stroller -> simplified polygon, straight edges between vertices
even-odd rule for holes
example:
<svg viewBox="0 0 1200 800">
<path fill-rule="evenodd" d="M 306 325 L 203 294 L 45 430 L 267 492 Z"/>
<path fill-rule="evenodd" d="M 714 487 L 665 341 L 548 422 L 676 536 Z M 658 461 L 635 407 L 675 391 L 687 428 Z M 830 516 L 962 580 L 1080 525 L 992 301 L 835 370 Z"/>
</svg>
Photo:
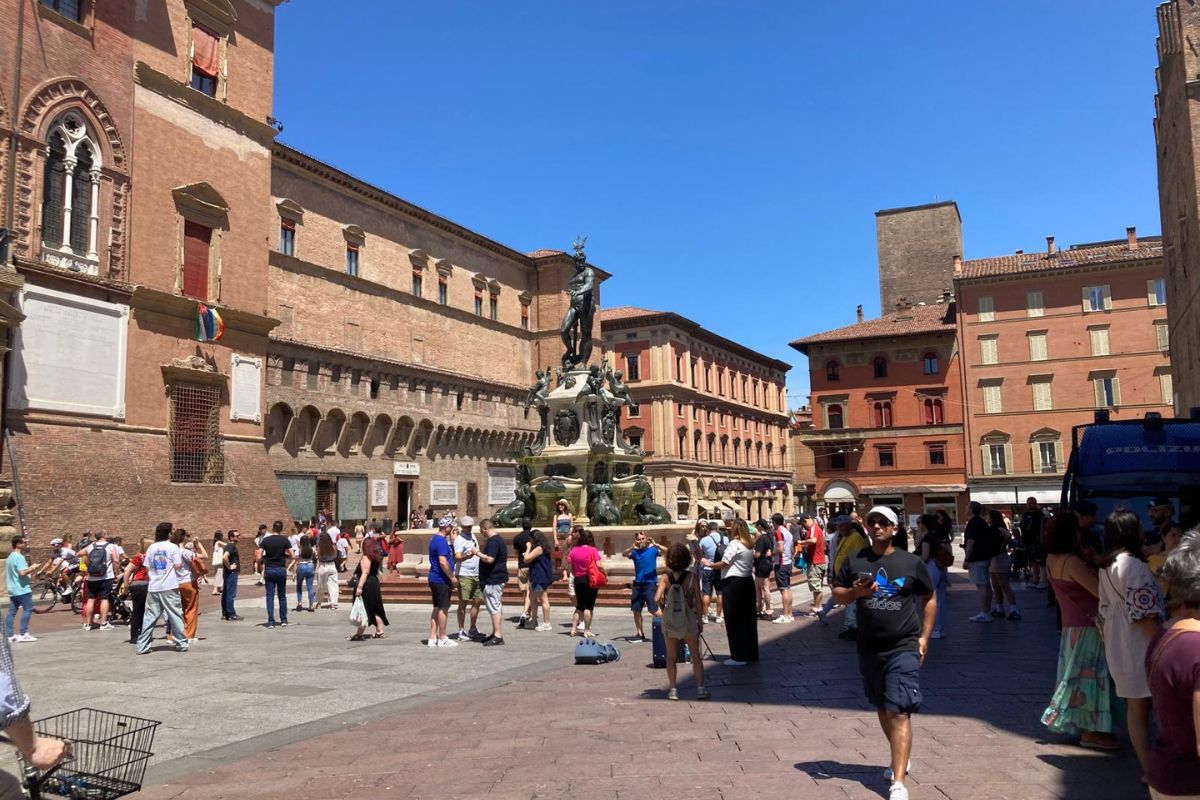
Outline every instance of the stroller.
<svg viewBox="0 0 1200 800">
<path fill-rule="evenodd" d="M 126 584 L 123 578 L 118 578 L 113 584 L 109 597 L 109 608 L 108 623 L 115 625 L 120 624 L 128 625 L 132 616 L 132 609 L 130 603 Z"/>
<path fill-rule="evenodd" d="M 1029 561 L 1025 546 L 1018 532 L 1011 539 L 1009 545 L 1009 552 L 1011 563 L 1011 581 L 1028 581 L 1031 574 Z"/>
</svg>

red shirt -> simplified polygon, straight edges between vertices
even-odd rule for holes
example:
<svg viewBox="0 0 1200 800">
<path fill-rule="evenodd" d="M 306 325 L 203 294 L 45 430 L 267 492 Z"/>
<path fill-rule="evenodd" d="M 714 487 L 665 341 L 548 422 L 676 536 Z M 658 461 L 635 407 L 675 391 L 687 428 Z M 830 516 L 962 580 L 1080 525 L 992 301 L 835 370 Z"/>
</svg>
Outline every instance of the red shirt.
<svg viewBox="0 0 1200 800">
<path fill-rule="evenodd" d="M 826 551 L 826 542 L 823 530 L 817 522 L 813 522 L 809 528 L 805 538 L 816 538 L 816 543 L 806 546 L 806 559 L 810 564 L 817 565 L 822 565 L 827 563 Z"/>
<path fill-rule="evenodd" d="M 147 582 L 149 581 L 148 571 L 144 565 L 144 554 L 138 552 L 130 559 L 130 563 L 134 565 L 134 570 L 131 576 L 131 582 L 136 582 L 140 581 Z"/>
</svg>

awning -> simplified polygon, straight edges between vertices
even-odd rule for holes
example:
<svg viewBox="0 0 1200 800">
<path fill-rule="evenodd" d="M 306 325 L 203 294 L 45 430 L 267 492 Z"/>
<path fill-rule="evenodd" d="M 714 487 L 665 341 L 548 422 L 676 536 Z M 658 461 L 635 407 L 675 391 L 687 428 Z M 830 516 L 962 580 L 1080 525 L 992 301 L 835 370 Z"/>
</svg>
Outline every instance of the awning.
<svg viewBox="0 0 1200 800">
<path fill-rule="evenodd" d="M 823 498 L 826 502 L 851 502 L 855 501 L 855 496 L 845 485 L 839 484 L 832 484 L 826 491 Z"/>
<path fill-rule="evenodd" d="M 1023 505 L 1028 497 L 1035 497 L 1039 503 L 1048 504 L 1058 504 L 1062 495 L 1059 490 L 1042 488 L 1017 486 L 1011 489 L 999 490 L 995 489 L 981 490 L 973 489 L 970 493 L 970 500 L 986 505 Z"/>
<path fill-rule="evenodd" d="M 710 512 L 716 512 L 720 508 L 714 500 L 698 499 L 697 501 L 697 505 L 701 511 Z"/>
<path fill-rule="evenodd" d="M 734 513 L 739 517 L 744 519 L 748 516 L 746 510 L 738 504 L 728 499 L 722 499 L 718 501 L 722 507 Z"/>
</svg>

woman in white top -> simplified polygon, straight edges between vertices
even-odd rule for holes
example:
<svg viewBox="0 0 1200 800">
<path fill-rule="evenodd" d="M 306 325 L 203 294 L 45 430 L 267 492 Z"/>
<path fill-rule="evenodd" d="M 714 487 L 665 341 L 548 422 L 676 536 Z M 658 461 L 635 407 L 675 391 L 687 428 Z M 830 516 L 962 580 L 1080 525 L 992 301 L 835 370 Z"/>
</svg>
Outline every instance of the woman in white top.
<svg viewBox="0 0 1200 800">
<path fill-rule="evenodd" d="M 714 561 L 713 568 L 722 570 L 724 618 L 730 650 L 730 658 L 723 663 L 728 666 L 741 666 L 758 660 L 758 648 L 756 602 L 756 593 L 753 575 L 753 541 L 746 520 L 735 519 L 731 521 L 730 540 L 722 556 Z"/>
<path fill-rule="evenodd" d="M 215 575 L 213 582 L 212 594 L 215 596 L 221 593 L 223 585 L 223 568 L 219 565 L 223 564 L 223 555 L 225 547 L 224 534 L 221 530 L 217 530 L 214 535 L 212 547 L 214 571 Z"/>
<path fill-rule="evenodd" d="M 1099 589 L 1099 609 L 1105 653 L 1116 694 L 1127 701 L 1127 724 L 1130 738 L 1144 774 L 1149 766 L 1149 720 L 1151 704 L 1146 668 L 1146 654 L 1148 646 L 1166 615 L 1164 602 L 1158 584 L 1143 557 L 1141 524 L 1135 513 L 1118 509 L 1105 520 L 1104 545 L 1106 554 L 1100 562 Z"/>
</svg>

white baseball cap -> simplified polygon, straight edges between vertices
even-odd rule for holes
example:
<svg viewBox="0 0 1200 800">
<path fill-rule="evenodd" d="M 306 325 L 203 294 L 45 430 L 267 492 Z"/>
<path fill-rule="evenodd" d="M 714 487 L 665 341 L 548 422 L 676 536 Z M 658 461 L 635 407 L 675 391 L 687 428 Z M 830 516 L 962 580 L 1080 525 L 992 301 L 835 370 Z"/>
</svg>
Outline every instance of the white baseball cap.
<svg viewBox="0 0 1200 800">
<path fill-rule="evenodd" d="M 872 515 L 878 514 L 890 521 L 893 526 L 898 525 L 898 518 L 894 510 L 887 506 L 877 505 L 870 509 L 865 516 L 866 521 L 871 519 Z"/>
</svg>

